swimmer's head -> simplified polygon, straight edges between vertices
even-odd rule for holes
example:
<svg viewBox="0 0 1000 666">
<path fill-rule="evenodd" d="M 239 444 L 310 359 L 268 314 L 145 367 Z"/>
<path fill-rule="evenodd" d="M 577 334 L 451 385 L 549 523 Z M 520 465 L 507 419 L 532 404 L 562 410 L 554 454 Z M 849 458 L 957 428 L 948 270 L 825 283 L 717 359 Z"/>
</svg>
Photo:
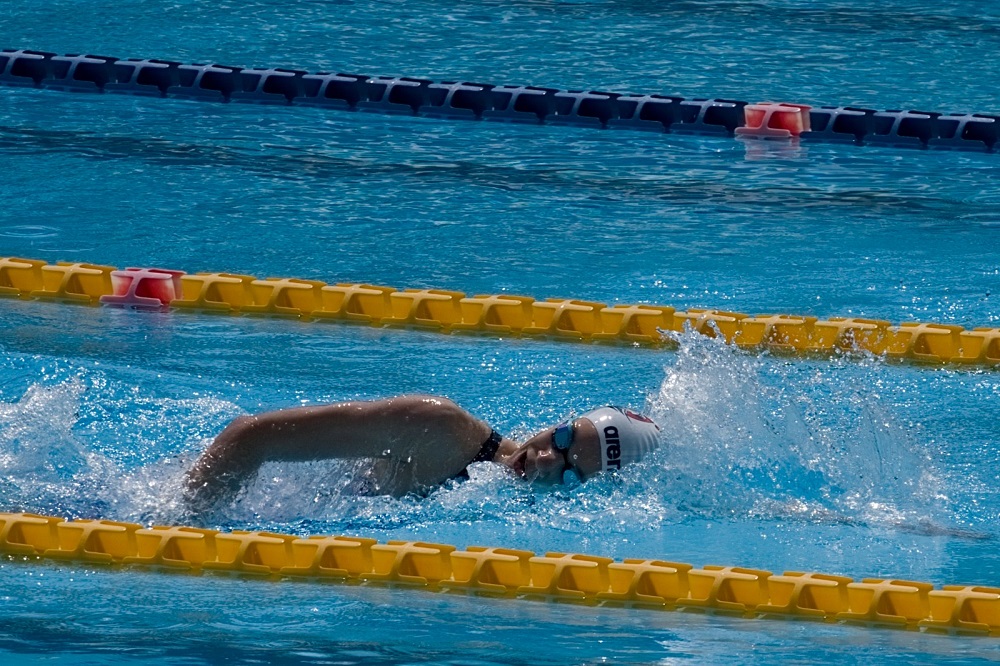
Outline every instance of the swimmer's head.
<svg viewBox="0 0 1000 666">
<path fill-rule="evenodd" d="M 659 445 L 659 427 L 649 418 L 627 409 L 611 406 L 593 410 L 580 417 L 587 419 L 595 426 L 600 441 L 601 469 L 605 471 L 611 469 L 617 470 L 628 463 L 637 462 Z"/>
<path fill-rule="evenodd" d="M 535 435 L 509 455 L 504 457 L 503 462 L 527 480 L 550 484 L 561 483 L 567 471 L 584 480 L 602 471 L 619 469 L 629 463 L 638 461 L 658 446 L 658 426 L 646 417 L 626 409 L 615 407 L 604 407 L 590 411 L 575 419 L 570 419 Z"/>
</svg>

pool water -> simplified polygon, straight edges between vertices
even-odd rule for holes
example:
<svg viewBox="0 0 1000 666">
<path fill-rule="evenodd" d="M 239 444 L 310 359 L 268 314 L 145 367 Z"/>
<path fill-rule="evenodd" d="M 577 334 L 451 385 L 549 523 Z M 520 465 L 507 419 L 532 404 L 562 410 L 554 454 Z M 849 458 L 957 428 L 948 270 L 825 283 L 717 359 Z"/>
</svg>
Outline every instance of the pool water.
<svg viewBox="0 0 1000 666">
<path fill-rule="evenodd" d="M 994 369 L 920 366 L 867 357 L 801 358 L 743 352 L 691 334 L 680 335 L 673 350 L 453 335 L 257 318 L 139 312 L 0 299 L 0 510 L 305 534 L 330 533 L 631 557 L 961 584 L 1000 585 L 998 513 L 1000 376 Z M 996 155 L 812 144 L 803 146 L 716 138 L 390 117 L 370 114 L 0 88 L 0 256 L 376 283 L 395 286 L 722 309 L 1000 326 L 1000 176 Z M 991 3 L 762 1 L 756 2 L 410 2 L 53 0 L 0 7 L 2 47 L 574 88 L 996 114 L 1000 10 Z M 997 659 L 993 641 L 844 626 L 482 599 L 417 592 L 4 560 L 0 562 L 0 663 L 508 663 L 959 662 Z M 665 426 L 662 450 L 624 475 L 553 490 L 528 487 L 490 465 L 475 465 L 468 480 L 418 498 L 356 497 L 348 490 L 359 469 L 342 463 L 268 465 L 235 504 L 193 519 L 179 502 L 182 474 L 230 418 L 259 410 L 407 392 L 446 394 L 508 435 L 521 436 L 606 402 L 646 408 Z"/>
</svg>

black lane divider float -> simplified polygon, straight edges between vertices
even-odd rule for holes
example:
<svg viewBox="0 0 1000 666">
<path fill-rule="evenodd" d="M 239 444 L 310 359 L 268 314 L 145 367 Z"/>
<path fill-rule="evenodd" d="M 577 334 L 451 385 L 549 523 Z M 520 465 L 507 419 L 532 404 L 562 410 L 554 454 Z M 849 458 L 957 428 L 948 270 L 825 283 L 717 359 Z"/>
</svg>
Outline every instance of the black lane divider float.
<svg viewBox="0 0 1000 666">
<path fill-rule="evenodd" d="M 869 109 L 843 106 L 810 107 L 802 105 L 765 102 L 757 104 L 727 99 L 686 98 L 654 94 L 634 94 L 464 82 L 436 82 L 425 79 L 307 71 L 278 68 L 252 69 L 210 64 L 189 64 L 157 59 L 124 59 L 92 55 L 61 55 L 39 51 L 5 49 L 0 52 L 0 85 L 82 92 L 103 92 L 224 102 L 230 101 L 304 106 L 432 117 L 571 125 L 677 133 L 732 135 L 813 141 L 994 152 L 1000 139 L 1000 115 Z"/>
</svg>

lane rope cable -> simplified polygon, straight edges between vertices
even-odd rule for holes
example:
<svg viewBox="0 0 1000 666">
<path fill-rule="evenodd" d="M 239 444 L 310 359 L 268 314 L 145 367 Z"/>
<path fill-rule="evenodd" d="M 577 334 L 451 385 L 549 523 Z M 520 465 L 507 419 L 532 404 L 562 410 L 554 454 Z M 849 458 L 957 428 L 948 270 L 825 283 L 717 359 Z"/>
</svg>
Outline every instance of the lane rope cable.
<svg viewBox="0 0 1000 666">
<path fill-rule="evenodd" d="M 369 538 L 342 536 L 300 536 L 267 532 L 223 531 L 180 526 L 151 526 L 104 520 L 74 520 L 24 513 L 0 513 L 0 552 L 15 557 L 44 558 L 85 564 L 142 566 L 193 573 L 226 572 L 276 579 L 285 578 L 374 585 L 553 602 L 712 613 L 748 618 L 770 617 L 813 620 L 951 634 L 1000 636 L 1000 588 L 972 585 L 945 585 L 936 589 L 931 583 L 877 578 L 856 580 L 843 576 L 802 572 L 774 573 L 750 568 L 710 565 L 698 568 L 689 564 L 653 559 L 615 559 L 591 555 L 551 552 L 540 555 L 520 549 L 469 546 L 465 551 L 450 545 L 413 541 L 380 542 Z"/>
<path fill-rule="evenodd" d="M 113 93 L 222 102 L 242 102 L 301 106 L 442 118 L 569 125 L 666 133 L 708 134 L 777 140 L 794 140 L 995 152 L 1000 134 L 1000 115 L 909 110 L 879 110 L 848 106 L 820 106 L 766 101 L 757 103 L 728 99 L 689 98 L 657 94 L 632 94 L 587 90 L 562 90 L 546 87 L 446 81 L 438 82 L 421 78 L 321 72 L 282 68 L 245 68 L 214 64 L 187 64 L 163 59 L 117 58 L 105 56 L 55 53 L 25 49 L 0 49 L 0 85 L 78 92 Z"/>
<path fill-rule="evenodd" d="M 348 322 L 452 333 L 475 333 L 504 336 L 540 337 L 587 343 L 624 343 L 639 346 L 675 345 L 669 333 L 691 330 L 739 347 L 791 354 L 819 354 L 866 352 L 889 359 L 997 367 L 1000 362 L 1000 328 L 912 322 L 893 325 L 889 321 L 852 317 L 823 318 L 788 314 L 756 315 L 709 309 L 676 310 L 668 306 L 641 304 L 609 304 L 569 298 L 538 299 L 508 294 L 468 296 L 462 292 L 439 289 L 404 289 L 360 283 L 330 283 L 294 278 L 261 278 L 234 273 L 196 273 L 156 268 L 125 268 L 77 262 L 46 263 L 42 260 L 0 257 L 0 297 L 140 309 L 205 311 L 213 313 L 285 317 L 310 322 Z"/>
</svg>

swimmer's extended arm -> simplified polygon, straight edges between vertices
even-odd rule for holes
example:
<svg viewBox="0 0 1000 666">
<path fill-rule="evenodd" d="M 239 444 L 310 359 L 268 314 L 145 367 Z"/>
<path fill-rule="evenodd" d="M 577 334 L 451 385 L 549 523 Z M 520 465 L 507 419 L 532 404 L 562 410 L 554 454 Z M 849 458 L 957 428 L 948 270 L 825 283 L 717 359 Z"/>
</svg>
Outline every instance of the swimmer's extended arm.
<svg viewBox="0 0 1000 666">
<path fill-rule="evenodd" d="M 402 396 L 373 402 L 350 402 L 275 411 L 236 419 L 223 430 L 188 473 L 189 500 L 195 507 L 206 507 L 234 494 L 266 461 L 307 461 L 334 458 L 383 458 L 407 464 L 401 492 L 442 482 L 463 470 L 491 433 L 490 427 L 447 399 L 428 396 Z"/>
</svg>

